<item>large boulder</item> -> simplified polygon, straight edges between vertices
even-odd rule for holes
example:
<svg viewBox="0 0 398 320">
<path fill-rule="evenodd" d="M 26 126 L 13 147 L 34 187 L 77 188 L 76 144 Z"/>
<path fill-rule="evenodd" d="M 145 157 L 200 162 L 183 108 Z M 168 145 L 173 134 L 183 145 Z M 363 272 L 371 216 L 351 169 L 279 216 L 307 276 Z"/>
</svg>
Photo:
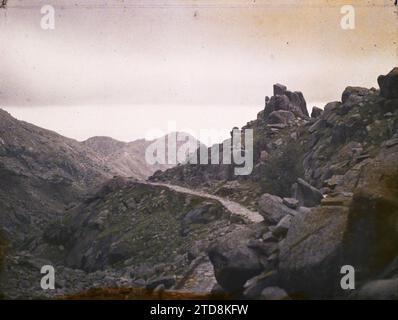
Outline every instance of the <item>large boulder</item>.
<svg viewBox="0 0 398 320">
<path fill-rule="evenodd" d="M 398 278 L 393 279 L 389 279 L 379 280 L 372 281 L 368 283 L 361 287 L 356 297 L 357 298 L 363 300 L 398 300 Z"/>
<path fill-rule="evenodd" d="M 352 96 L 361 97 L 369 95 L 370 91 L 369 89 L 361 87 L 353 87 L 349 86 L 343 91 L 342 98 L 342 102 L 343 104 L 347 103 Z"/>
<path fill-rule="evenodd" d="M 396 67 L 386 75 L 380 75 L 378 78 L 378 83 L 380 87 L 380 95 L 388 99 L 394 99 L 398 98 L 398 67 Z"/>
<path fill-rule="evenodd" d="M 291 103 L 291 104 L 297 112 L 301 115 L 308 117 L 309 115 L 307 108 L 306 102 L 303 94 L 301 93 L 303 92 L 296 91 L 294 92 L 286 91 L 285 94 L 289 99 Z"/>
<path fill-rule="evenodd" d="M 246 281 L 262 272 L 264 268 L 260 258 L 254 250 L 250 249 L 247 245 L 248 240 L 251 236 L 251 231 L 249 228 L 233 232 L 215 244 L 209 249 L 208 254 L 210 260 L 213 265 L 216 279 L 223 289 L 229 292 L 234 293 L 241 292 Z"/>
<path fill-rule="evenodd" d="M 319 108 L 315 106 L 312 108 L 311 117 L 312 118 L 317 118 L 321 116 L 323 112 L 323 109 Z"/>
<path fill-rule="evenodd" d="M 287 215 L 294 215 L 298 212 L 290 208 L 283 203 L 283 199 L 277 196 L 269 194 L 263 194 L 260 198 L 258 202 L 258 206 L 259 212 L 264 218 L 265 222 L 269 224 L 274 225 L 278 224 L 281 220 L 283 218 Z"/>
<path fill-rule="evenodd" d="M 287 89 L 287 87 L 281 84 L 274 84 L 273 88 L 273 92 L 274 96 L 279 95 L 284 95 Z"/>
<path fill-rule="evenodd" d="M 298 116 L 305 117 L 309 117 L 306 102 L 304 96 L 301 92 L 297 91 L 293 92 L 287 90 L 286 86 L 279 84 L 274 84 L 274 94 L 268 101 L 266 98 L 266 105 L 264 115 L 266 119 L 272 111 L 282 110 L 289 111 L 293 113 Z"/>
<path fill-rule="evenodd" d="M 285 240 L 281 247 L 279 264 L 282 285 L 291 293 L 305 296 L 319 298 L 341 296 L 345 294 L 340 287 L 341 276 L 340 271 L 342 266 L 347 265 L 353 266 L 355 270 L 355 278 L 358 283 L 377 278 L 398 255 L 398 186 L 398 174 L 394 168 L 397 164 L 392 162 L 389 167 L 375 162 L 363 167 L 361 177 L 359 181 L 360 189 L 356 190 L 350 204 L 343 203 L 338 206 L 326 201 L 321 206 L 295 216 L 292 221 Z"/>
<path fill-rule="evenodd" d="M 282 287 L 295 296 L 323 298 L 331 296 L 336 290 L 339 284 L 340 270 L 341 264 L 343 236 L 347 227 L 348 209 L 343 207 L 317 207 L 308 212 L 295 216 L 292 221 L 286 238 L 281 247 L 279 269 Z"/>
<path fill-rule="evenodd" d="M 320 204 L 323 197 L 322 193 L 316 188 L 312 186 L 301 178 L 298 178 L 296 183 L 292 185 L 292 197 L 297 199 L 299 202 L 301 206 L 309 207 L 313 207 L 318 205 Z"/>
<path fill-rule="evenodd" d="M 371 277 L 375 276 L 398 255 L 398 189 L 389 189 L 374 185 L 372 188 L 365 188 L 356 192 L 353 198 L 348 221 L 349 227 L 345 236 L 344 256 L 346 263 L 360 268 L 360 273 L 357 277 L 358 279 Z"/>
</svg>

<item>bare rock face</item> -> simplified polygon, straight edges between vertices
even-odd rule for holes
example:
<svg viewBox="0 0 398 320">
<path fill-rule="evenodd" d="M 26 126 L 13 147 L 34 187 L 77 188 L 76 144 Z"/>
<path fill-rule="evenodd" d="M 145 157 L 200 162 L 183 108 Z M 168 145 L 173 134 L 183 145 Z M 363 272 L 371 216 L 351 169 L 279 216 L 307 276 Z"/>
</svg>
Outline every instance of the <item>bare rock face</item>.
<svg viewBox="0 0 398 320">
<path fill-rule="evenodd" d="M 378 83 L 380 87 L 380 95 L 388 99 L 397 99 L 398 97 L 398 67 L 397 67 L 392 70 L 386 75 L 382 75 L 378 77 Z"/>
<path fill-rule="evenodd" d="M 347 226 L 348 209 L 341 207 L 326 207 L 322 208 L 315 208 L 309 212 L 300 214 L 293 218 L 286 238 L 281 248 L 279 269 L 282 285 L 288 292 L 298 296 L 326 297 L 335 291 L 339 282 L 339 272 L 341 263 L 340 259 L 341 257 L 343 237 Z"/>
</svg>

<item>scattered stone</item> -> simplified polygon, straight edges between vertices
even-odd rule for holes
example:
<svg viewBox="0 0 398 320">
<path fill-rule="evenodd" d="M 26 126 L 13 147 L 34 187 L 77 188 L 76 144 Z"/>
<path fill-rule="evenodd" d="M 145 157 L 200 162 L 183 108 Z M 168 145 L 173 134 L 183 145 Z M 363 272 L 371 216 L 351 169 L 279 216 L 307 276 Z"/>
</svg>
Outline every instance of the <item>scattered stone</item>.
<svg viewBox="0 0 398 320">
<path fill-rule="evenodd" d="M 266 271 L 255 277 L 249 280 L 245 283 L 244 288 L 245 289 L 243 294 L 245 298 L 251 299 L 255 299 L 259 297 L 265 288 L 278 285 L 278 279 L 279 279 L 277 271 L 273 270 L 271 271 Z"/>
<path fill-rule="evenodd" d="M 288 300 L 290 299 L 288 293 L 287 295 L 286 291 L 278 287 L 268 287 L 263 290 L 260 297 L 261 300 Z"/>
<path fill-rule="evenodd" d="M 268 194 L 263 194 L 260 198 L 258 202 L 258 206 L 259 212 L 264 218 L 267 223 L 275 225 L 285 216 L 290 214 L 293 215 L 295 214 L 295 210 L 291 209 L 284 204 L 282 199 L 274 195 Z"/>
<path fill-rule="evenodd" d="M 288 207 L 292 209 L 296 209 L 298 207 L 299 203 L 299 201 L 297 199 L 293 198 L 283 198 L 283 204 L 284 204 Z"/>
<path fill-rule="evenodd" d="M 383 145 L 384 146 L 388 148 L 392 147 L 398 144 L 398 138 L 395 138 L 391 139 L 387 141 L 384 142 Z"/>
<path fill-rule="evenodd" d="M 159 286 L 162 285 L 166 288 L 168 289 L 172 287 L 175 283 L 175 278 L 172 276 L 165 276 L 167 277 L 162 277 L 156 278 L 152 280 L 149 280 L 146 285 L 146 288 L 150 290 L 153 290 Z"/>
<path fill-rule="evenodd" d="M 319 205 L 323 197 L 322 193 L 317 189 L 299 177 L 297 181 L 293 186 L 292 189 L 293 193 L 292 197 L 297 199 L 299 202 L 300 206 L 313 207 Z"/>
</svg>

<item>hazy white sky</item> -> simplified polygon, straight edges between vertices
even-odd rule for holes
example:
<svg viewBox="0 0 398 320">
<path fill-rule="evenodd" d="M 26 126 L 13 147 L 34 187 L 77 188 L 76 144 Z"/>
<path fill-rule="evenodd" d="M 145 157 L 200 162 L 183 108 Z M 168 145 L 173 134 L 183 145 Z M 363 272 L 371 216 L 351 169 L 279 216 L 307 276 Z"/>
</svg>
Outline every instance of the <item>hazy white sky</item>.
<svg viewBox="0 0 398 320">
<path fill-rule="evenodd" d="M 376 86 L 377 75 L 388 71 L 398 64 L 398 17 L 392 1 L 351 1 L 356 11 L 356 29 L 347 31 L 340 28 L 341 8 L 347 1 L 305 0 L 271 0 L 259 1 L 219 0 L 123 1 L 9 0 L 9 9 L 0 11 L 0 104 L 17 117 L 81 140 L 93 135 L 109 135 L 124 141 L 145 136 L 144 131 L 157 127 L 167 128 L 167 121 L 177 121 L 178 127 L 187 127 L 197 131 L 201 128 L 229 128 L 243 125 L 254 117 L 263 106 L 264 96 L 272 94 L 272 84 L 278 82 L 286 84 L 290 89 L 303 91 L 309 106 L 318 101 L 339 100 L 342 91 L 347 85 Z M 45 4 L 52 4 L 56 11 L 56 30 L 46 31 L 40 28 L 40 7 Z"/>
</svg>

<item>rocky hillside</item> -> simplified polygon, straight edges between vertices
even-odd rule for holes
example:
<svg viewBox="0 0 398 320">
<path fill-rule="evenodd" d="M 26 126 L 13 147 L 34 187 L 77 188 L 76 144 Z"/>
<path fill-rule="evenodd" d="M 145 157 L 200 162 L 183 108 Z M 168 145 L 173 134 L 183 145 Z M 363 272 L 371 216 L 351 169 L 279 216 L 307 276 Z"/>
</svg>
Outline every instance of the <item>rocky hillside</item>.
<svg viewBox="0 0 398 320">
<path fill-rule="evenodd" d="M 2 287 L 7 296 L 15 298 L 30 297 L 53 297 L 59 295 L 74 294 L 96 287 L 103 288 L 120 286 L 153 289 L 161 285 L 168 289 L 172 287 L 181 289 L 188 285 L 192 291 L 197 292 L 208 282 L 208 287 L 203 293 L 208 293 L 216 282 L 212 273 L 199 276 L 192 272 L 199 265 L 212 267 L 206 256 L 206 250 L 211 242 L 241 225 L 244 221 L 237 217 L 232 216 L 219 202 L 199 197 L 176 192 L 166 187 L 154 186 L 134 180 L 119 177 L 111 180 L 100 187 L 96 193 L 79 205 L 67 211 L 64 216 L 54 220 L 45 229 L 41 237 L 37 237 L 25 250 L 11 257 L 6 265 L 2 280 Z M 40 266 L 45 264 L 54 265 L 57 271 L 57 290 L 50 292 L 41 291 L 38 281 Z"/>
<path fill-rule="evenodd" d="M 145 150 L 152 144 L 164 140 L 167 145 L 170 134 L 157 140 L 149 140 L 141 139 L 126 143 L 107 137 L 93 137 L 81 143 L 90 148 L 100 156 L 111 172 L 115 175 L 127 177 L 133 177 L 139 179 L 146 179 L 157 171 L 168 169 L 176 165 L 170 164 L 159 164 L 161 163 L 149 164 L 145 159 Z M 195 150 L 201 143 L 191 136 L 186 136 L 185 141 L 177 141 L 177 148 L 182 145 L 188 142 L 191 147 L 191 150 Z M 166 158 L 168 154 L 166 148 Z M 188 157 L 189 153 L 185 156 Z"/>
<path fill-rule="evenodd" d="M 303 95 L 299 92 L 290 92 L 284 86 L 277 84 L 274 88 L 274 96 L 266 99 L 265 109 L 258 113 L 257 119 L 246 124 L 242 129 L 254 129 L 254 170 L 249 176 L 235 176 L 232 165 L 188 165 L 176 167 L 163 172 L 159 172 L 150 178 L 151 181 L 162 181 L 180 185 L 204 188 L 218 194 L 232 197 L 255 208 L 258 197 L 264 193 L 271 193 L 283 197 L 292 195 L 291 187 L 298 178 L 302 178 L 326 194 L 335 190 L 352 189 L 356 181 L 354 177 L 341 180 L 349 170 L 352 176 L 357 168 L 377 157 L 384 145 L 393 146 L 397 128 L 396 103 L 393 93 L 387 91 L 387 96 L 380 94 L 380 90 L 355 87 L 347 87 L 342 95 L 341 101 L 328 103 L 323 110 L 315 107 L 310 118 L 304 108 L 306 104 Z M 397 72 L 395 68 L 387 78 L 391 78 Z"/>
<path fill-rule="evenodd" d="M 303 96 L 297 92 L 293 93 L 281 85 L 274 85 L 274 96 L 266 100 L 265 109 L 258 114 L 258 118 L 242 128 L 254 129 L 255 168 L 250 176 L 242 177 L 232 176 L 231 166 L 223 165 L 206 166 L 202 165 L 186 165 L 155 174 L 150 180 L 196 187 L 237 200 L 258 210 L 264 216 L 264 222 L 257 225 L 262 231 L 253 232 L 253 226 L 232 233 L 214 243 L 208 251 L 218 283 L 225 291 L 249 298 L 274 299 L 303 298 L 343 298 L 398 299 L 398 250 L 396 245 L 398 237 L 398 113 L 398 67 L 388 74 L 378 78 L 380 89 L 353 87 L 346 87 L 340 101 L 328 103 L 323 110 L 315 107 L 310 118 L 303 108 Z M 341 269 L 346 264 L 355 268 L 356 290 L 343 290 L 340 285 Z"/>
<path fill-rule="evenodd" d="M 96 185 L 105 181 L 111 177 L 107 168 L 97 154 L 77 141 L 66 138 L 54 132 L 40 128 L 25 122 L 19 121 L 6 112 L 0 109 L 0 174 L 1 178 L 0 189 L 0 221 L 5 237 L 9 238 L 12 244 L 21 244 L 40 231 L 40 227 L 50 219 L 59 214 L 72 203 L 80 201 L 86 191 Z"/>
<path fill-rule="evenodd" d="M 71 294 L 75 297 L 115 296 L 136 297 L 137 292 L 175 296 L 182 293 L 216 293 L 228 297 L 255 299 L 398 299 L 398 109 L 398 68 L 378 78 L 379 88 L 346 87 L 339 101 L 328 103 L 324 109 L 314 108 L 310 117 L 303 94 L 278 84 L 274 86 L 274 96 L 265 99 L 265 105 L 256 118 L 241 129 L 254 129 L 254 170 L 249 176 L 234 176 L 234 164 L 202 165 L 184 164 L 155 174 L 147 181 L 118 177 L 113 178 L 112 159 L 119 163 L 120 174 L 133 173 L 129 163 L 120 161 L 133 147 L 108 138 L 96 138 L 80 143 L 14 119 L 4 111 L 0 115 L 0 173 L 3 178 L 0 191 L 0 221 L 7 237 L 19 246 L 6 253 L 4 270 L 0 278 L 0 291 L 8 298 L 50 298 Z M 56 290 L 44 291 L 39 288 L 40 267 L 51 263 L 56 269 Z M 340 285 L 346 266 L 355 270 L 355 289 L 345 289 Z"/>
</svg>

